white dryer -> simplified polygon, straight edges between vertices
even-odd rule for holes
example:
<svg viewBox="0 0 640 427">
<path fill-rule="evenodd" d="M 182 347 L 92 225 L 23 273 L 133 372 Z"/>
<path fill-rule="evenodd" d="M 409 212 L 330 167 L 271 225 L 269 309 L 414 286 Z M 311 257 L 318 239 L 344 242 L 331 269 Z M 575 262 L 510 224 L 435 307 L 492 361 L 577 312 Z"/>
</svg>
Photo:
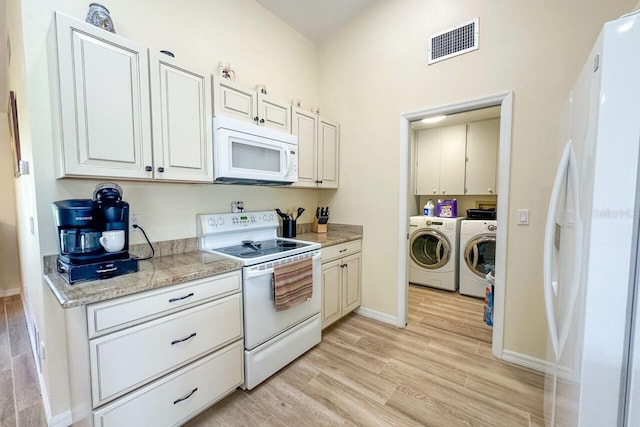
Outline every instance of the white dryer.
<svg viewBox="0 0 640 427">
<path fill-rule="evenodd" d="M 409 223 L 410 227 L 409 250 L 409 279 L 410 283 L 454 291 L 458 289 L 458 255 L 459 231 L 462 218 L 446 218 L 419 216 L 412 216 Z"/>
<path fill-rule="evenodd" d="M 491 271 L 495 270 L 496 239 L 497 221 L 493 220 L 463 220 L 460 229 L 460 286 L 459 290 L 460 294 L 484 298 L 487 285 L 486 275 Z"/>
</svg>

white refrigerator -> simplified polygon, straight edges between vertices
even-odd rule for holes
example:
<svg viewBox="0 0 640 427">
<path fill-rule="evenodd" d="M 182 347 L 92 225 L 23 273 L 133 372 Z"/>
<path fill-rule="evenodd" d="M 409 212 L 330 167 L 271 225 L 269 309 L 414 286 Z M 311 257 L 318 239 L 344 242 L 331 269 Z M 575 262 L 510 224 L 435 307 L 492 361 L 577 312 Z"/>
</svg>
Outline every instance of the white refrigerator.
<svg viewBox="0 0 640 427">
<path fill-rule="evenodd" d="M 545 381 L 545 421 L 548 426 L 640 426 L 640 332 L 638 294 L 639 197 L 640 109 L 640 15 L 633 13 L 605 24 L 570 96 L 568 132 L 551 196 L 545 233 L 544 270 L 544 295 L 549 329 L 547 349 L 549 368 Z"/>
</svg>

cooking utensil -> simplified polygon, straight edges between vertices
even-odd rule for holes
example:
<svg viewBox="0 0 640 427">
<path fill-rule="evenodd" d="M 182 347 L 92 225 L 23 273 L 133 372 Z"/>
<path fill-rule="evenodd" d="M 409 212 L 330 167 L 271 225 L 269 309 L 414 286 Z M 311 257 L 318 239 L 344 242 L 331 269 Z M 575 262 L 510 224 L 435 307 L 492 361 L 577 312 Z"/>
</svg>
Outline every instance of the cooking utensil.
<svg viewBox="0 0 640 427">
<path fill-rule="evenodd" d="M 300 217 L 305 210 L 304 208 L 300 207 L 297 210 L 297 215 L 295 219 L 296 220 Z"/>
<path fill-rule="evenodd" d="M 278 215 L 284 220 L 288 220 L 289 218 L 289 216 L 281 211 L 281 210 L 277 208 L 275 209 Z"/>
</svg>

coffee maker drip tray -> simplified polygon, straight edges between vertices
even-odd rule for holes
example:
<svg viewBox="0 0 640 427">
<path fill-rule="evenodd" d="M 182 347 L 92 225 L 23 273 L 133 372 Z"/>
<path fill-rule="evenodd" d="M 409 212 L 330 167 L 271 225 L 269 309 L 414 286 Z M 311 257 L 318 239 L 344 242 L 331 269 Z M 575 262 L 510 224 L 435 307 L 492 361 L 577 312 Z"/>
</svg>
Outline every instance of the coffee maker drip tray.
<svg viewBox="0 0 640 427">
<path fill-rule="evenodd" d="M 71 285 L 79 281 L 96 280 L 109 278 L 139 271 L 139 259 L 131 258 L 113 260 L 79 265 L 67 263 L 59 259 L 57 261 L 57 268 L 58 272 L 67 274 L 67 280 Z"/>
</svg>

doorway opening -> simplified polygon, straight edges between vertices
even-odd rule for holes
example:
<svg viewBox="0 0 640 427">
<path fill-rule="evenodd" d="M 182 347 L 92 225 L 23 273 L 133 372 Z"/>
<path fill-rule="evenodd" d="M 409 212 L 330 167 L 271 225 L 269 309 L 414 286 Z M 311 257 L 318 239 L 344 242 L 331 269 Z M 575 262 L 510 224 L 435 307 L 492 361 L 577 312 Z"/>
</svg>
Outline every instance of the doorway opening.
<svg viewBox="0 0 640 427">
<path fill-rule="evenodd" d="M 401 115 L 400 131 L 400 157 L 398 245 L 398 263 L 397 326 L 402 327 L 406 326 L 408 317 L 408 300 L 409 284 L 408 265 L 409 267 L 407 244 L 410 232 L 408 221 L 410 215 L 415 212 L 423 213 L 419 204 L 422 200 L 414 197 L 414 188 L 409 184 L 413 171 L 409 160 L 413 158 L 411 150 L 412 123 L 427 118 L 443 115 L 450 115 L 495 107 L 499 107 L 499 136 L 496 192 L 499 196 L 496 201 L 496 209 L 499 226 L 495 232 L 496 245 L 495 260 L 495 275 L 492 343 L 492 353 L 497 357 L 502 358 L 504 323 L 504 305 L 507 244 L 506 233 L 508 225 L 508 202 L 513 95 L 511 91 L 483 98 L 405 113 Z"/>
</svg>

